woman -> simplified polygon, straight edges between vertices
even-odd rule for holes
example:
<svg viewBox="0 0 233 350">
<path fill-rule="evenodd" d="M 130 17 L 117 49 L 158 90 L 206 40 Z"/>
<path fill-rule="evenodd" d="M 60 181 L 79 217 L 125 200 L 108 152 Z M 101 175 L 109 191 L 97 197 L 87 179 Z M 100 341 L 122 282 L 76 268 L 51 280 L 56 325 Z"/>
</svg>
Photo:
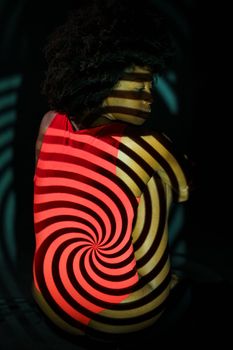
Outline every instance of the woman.
<svg viewBox="0 0 233 350">
<path fill-rule="evenodd" d="M 173 283 L 168 248 L 168 220 L 170 204 L 174 201 L 184 201 L 188 199 L 189 185 L 186 170 L 186 159 L 178 155 L 171 140 L 161 133 L 146 129 L 143 125 L 150 116 L 154 78 L 166 68 L 174 51 L 163 19 L 159 17 L 153 5 L 134 2 L 96 1 L 71 15 L 66 23 L 55 31 L 51 37 L 47 47 L 48 70 L 43 88 L 51 110 L 43 117 L 36 146 L 37 151 L 34 184 L 34 215 L 36 242 L 34 261 L 34 297 L 41 309 L 56 325 L 71 334 L 84 334 L 100 337 L 138 332 L 154 324 L 164 312 Z"/>
</svg>

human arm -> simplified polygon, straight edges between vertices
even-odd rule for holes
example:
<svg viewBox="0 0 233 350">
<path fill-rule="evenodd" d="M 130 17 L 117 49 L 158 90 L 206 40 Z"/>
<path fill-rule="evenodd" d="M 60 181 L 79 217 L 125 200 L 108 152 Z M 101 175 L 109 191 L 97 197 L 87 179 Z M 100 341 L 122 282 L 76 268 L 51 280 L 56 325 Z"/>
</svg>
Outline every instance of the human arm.
<svg viewBox="0 0 233 350">
<path fill-rule="evenodd" d="M 141 287 L 131 294 L 124 302 L 128 302 L 139 299 L 150 293 L 161 285 L 163 284 L 165 293 L 169 292 L 170 272 L 170 264 L 168 252 L 168 242 L 167 221 L 169 213 L 169 209 L 172 195 L 171 194 L 171 189 L 165 184 L 163 184 L 159 176 L 156 173 L 148 182 L 139 202 L 136 218 L 132 234 L 132 240 L 134 247 L 134 251 L 139 279 L 139 286 Z"/>
<path fill-rule="evenodd" d="M 166 267 L 168 270 L 168 251 L 167 247 L 168 235 L 168 219 L 171 201 L 177 201 L 181 202 L 188 199 L 190 181 L 186 170 L 187 166 L 186 161 L 179 153 L 170 139 L 163 135 L 153 132 L 145 130 L 138 135 L 135 127 L 129 138 L 124 136 L 121 141 L 123 145 L 119 154 L 120 160 L 128 165 L 131 170 L 135 172 L 135 176 L 129 178 L 123 172 L 118 169 L 118 173 L 131 189 L 136 197 L 140 198 L 136 218 L 133 229 L 132 236 L 134 247 L 134 252 L 137 263 L 137 269 L 141 285 L 146 281 L 146 283 L 143 293 L 145 294 L 150 289 L 155 289 L 159 283 L 159 271 L 157 266 L 161 266 L 166 263 Z M 144 190 L 142 186 L 142 181 L 144 184 Z M 140 293 L 142 289 L 140 286 Z"/>
</svg>

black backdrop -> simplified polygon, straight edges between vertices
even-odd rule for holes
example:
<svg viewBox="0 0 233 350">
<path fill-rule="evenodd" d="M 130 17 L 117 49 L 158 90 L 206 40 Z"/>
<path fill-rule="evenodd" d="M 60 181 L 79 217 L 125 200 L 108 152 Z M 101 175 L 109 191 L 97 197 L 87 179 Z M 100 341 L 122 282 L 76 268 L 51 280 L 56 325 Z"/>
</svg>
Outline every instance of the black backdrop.
<svg viewBox="0 0 233 350">
<path fill-rule="evenodd" d="M 227 198 L 229 198 L 230 176 L 227 137 L 226 89 L 225 80 L 228 70 L 226 49 L 227 45 L 227 29 L 224 25 L 226 8 L 211 4 L 189 0 L 165 1 L 153 0 L 167 16 L 177 45 L 177 60 L 172 70 L 158 83 L 159 95 L 158 102 L 153 111 L 152 126 L 166 131 L 180 147 L 190 154 L 195 164 L 196 189 L 185 209 L 185 217 L 177 215 L 176 220 L 182 220 L 179 224 L 179 236 L 176 240 L 178 253 L 185 254 L 188 272 L 192 278 L 209 283 L 223 283 L 224 287 L 219 297 L 206 293 L 206 297 L 211 299 L 214 308 L 219 308 L 223 312 L 231 306 L 229 293 L 233 280 L 233 260 L 232 256 L 233 240 Z M 38 2 L 23 0 L 0 0 L 0 163 L 0 309 L 3 321 L 22 303 L 23 309 L 27 309 L 27 298 L 31 298 L 31 285 L 32 261 L 34 245 L 32 202 L 34 159 L 34 145 L 41 117 L 47 110 L 46 103 L 40 95 L 40 84 L 45 66 L 42 50 L 47 35 L 55 26 L 62 22 L 68 11 L 77 5 L 78 1 Z M 222 305 L 222 299 L 226 299 L 226 304 Z M 208 311 L 211 319 L 211 307 Z M 10 327 L 14 329 L 13 322 Z"/>
</svg>

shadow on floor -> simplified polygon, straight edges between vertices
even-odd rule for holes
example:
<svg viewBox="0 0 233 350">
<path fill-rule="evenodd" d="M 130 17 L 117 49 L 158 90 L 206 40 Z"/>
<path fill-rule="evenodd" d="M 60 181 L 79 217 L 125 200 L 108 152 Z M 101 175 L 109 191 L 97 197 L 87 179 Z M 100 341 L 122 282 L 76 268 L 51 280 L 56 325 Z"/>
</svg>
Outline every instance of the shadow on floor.
<svg viewBox="0 0 233 350">
<path fill-rule="evenodd" d="M 189 348 L 195 344 L 200 346 L 204 342 L 211 344 L 221 343 L 222 346 L 230 341 L 232 334 L 232 325 L 230 321 L 233 313 L 233 305 L 232 301 L 233 293 L 233 287 L 227 282 L 222 281 L 217 283 L 200 283 L 185 281 L 179 292 L 173 295 L 173 305 L 172 317 L 165 317 L 165 321 L 158 332 L 158 327 L 153 327 L 147 332 L 140 334 L 127 340 L 117 340 L 112 344 L 93 341 L 80 337 L 70 337 L 58 330 L 45 319 L 35 304 L 32 299 L 16 298 L 0 298 L 0 344 L 2 350 L 65 350 L 91 350 L 97 348 L 109 350 L 144 349 L 155 349 L 157 345 L 163 346 L 170 345 Z M 181 301 L 177 299 L 182 295 L 184 296 L 183 301 L 186 305 L 181 312 L 173 306 Z"/>
</svg>

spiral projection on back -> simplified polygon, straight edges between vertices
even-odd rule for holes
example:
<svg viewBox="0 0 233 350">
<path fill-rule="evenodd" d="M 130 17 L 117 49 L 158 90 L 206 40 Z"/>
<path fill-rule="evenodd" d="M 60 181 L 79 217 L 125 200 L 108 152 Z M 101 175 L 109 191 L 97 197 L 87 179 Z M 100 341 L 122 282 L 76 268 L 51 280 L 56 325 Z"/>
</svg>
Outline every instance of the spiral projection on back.
<svg viewBox="0 0 233 350">
<path fill-rule="evenodd" d="M 115 145 L 106 147 L 104 140 L 86 150 L 81 149 L 92 136 L 83 134 L 78 137 L 79 141 L 71 138 L 72 145 L 65 145 L 59 146 L 56 141 L 60 144 L 59 136 L 63 138 L 63 131 L 50 128 L 44 140 L 44 146 L 41 152 L 36 175 L 35 204 L 35 229 L 37 233 L 37 252 L 35 262 L 36 280 L 39 288 L 45 296 L 49 303 L 54 304 L 56 310 L 60 304 L 59 311 L 70 324 L 78 322 L 85 324 L 99 311 L 123 300 L 137 280 L 137 275 L 131 240 L 132 220 L 136 203 L 132 195 L 127 196 L 115 179 L 115 159 L 117 151 L 117 140 Z M 101 150 L 101 145 L 105 150 Z"/>
<path fill-rule="evenodd" d="M 87 326 L 109 333 L 126 332 L 140 328 L 150 320 L 158 317 L 162 310 L 169 290 L 170 275 L 167 248 L 167 239 L 165 234 L 167 203 L 165 189 L 159 176 L 152 177 L 154 163 L 150 167 L 144 157 L 124 145 L 122 136 L 126 127 L 123 123 L 110 124 L 77 132 L 73 131 L 69 119 L 57 114 L 44 137 L 35 175 L 34 214 L 36 241 L 36 247 L 34 263 L 34 275 L 35 289 L 40 305 L 52 320 L 72 333 L 76 333 L 80 330 L 88 333 Z M 177 170 L 168 164 L 157 154 L 158 161 L 153 158 L 153 147 L 141 139 L 139 147 L 159 164 L 160 162 L 176 184 L 177 180 L 174 174 Z M 124 302 L 131 293 L 139 291 L 150 282 L 156 284 L 156 288 L 132 302 Z M 145 239 L 149 232 L 152 243 L 146 255 L 144 251 Z M 123 152 L 125 159 L 131 158 L 131 163 L 118 159 Z M 140 206 L 143 219 L 136 214 Z M 131 178 L 129 187 L 124 179 Z M 133 226 L 134 230 L 134 244 L 132 240 Z M 140 192 L 135 196 L 136 187 Z M 143 276 L 139 281 L 139 272 Z M 157 209 L 157 216 L 152 212 Z M 157 194 L 154 198 L 151 191 Z M 121 151 L 118 150 L 121 142 Z M 133 167 L 134 163 L 139 165 Z"/>
</svg>

